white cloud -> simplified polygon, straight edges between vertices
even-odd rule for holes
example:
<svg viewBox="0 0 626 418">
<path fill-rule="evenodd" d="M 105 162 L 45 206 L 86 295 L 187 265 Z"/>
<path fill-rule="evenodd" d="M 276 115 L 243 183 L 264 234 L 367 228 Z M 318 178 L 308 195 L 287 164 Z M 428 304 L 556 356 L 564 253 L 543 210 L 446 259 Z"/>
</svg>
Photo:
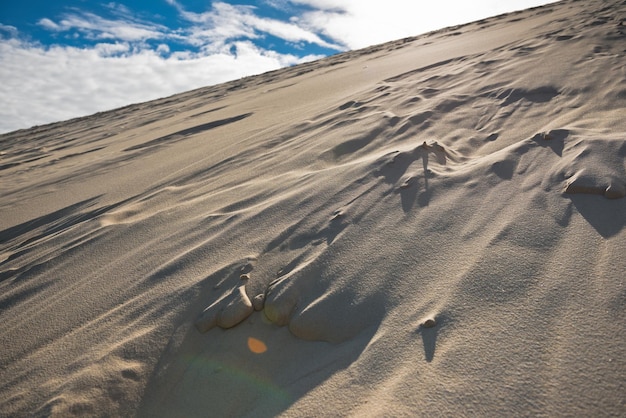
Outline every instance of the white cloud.
<svg viewBox="0 0 626 418">
<path fill-rule="evenodd" d="M 357 0 L 291 0 L 293 4 L 305 5 L 314 9 L 298 17 L 298 23 L 303 27 L 316 33 L 320 33 L 351 49 L 359 48 L 387 41 L 415 35 L 448 26 L 469 22 L 509 11 L 518 10 L 552 2 L 557 0 L 493 0 L 474 2 L 463 0 L 416 1 L 396 0 L 387 0 L 380 2 Z"/>
<path fill-rule="evenodd" d="M 166 28 L 160 25 L 150 24 L 124 19 L 110 20 L 112 19 L 106 19 L 92 13 L 81 12 L 68 14 L 61 20 L 57 23 L 48 18 L 44 18 L 39 20 L 38 24 L 46 29 L 58 32 L 62 32 L 76 30 L 81 33 L 88 39 L 110 39 L 124 41 L 139 41 L 151 39 L 160 39 L 165 37 Z"/>
<path fill-rule="evenodd" d="M 212 3 L 212 9 L 206 12 L 198 13 L 188 11 L 175 0 L 167 0 L 167 2 L 177 8 L 182 18 L 193 24 L 190 28 L 186 29 L 183 33 L 189 43 L 196 45 L 222 45 L 229 40 L 242 38 L 257 39 L 265 34 L 271 35 L 290 42 L 306 42 L 339 51 L 343 49 L 342 47 L 324 40 L 317 34 L 294 23 L 256 16 L 254 6 L 238 5 L 233 5 L 221 2 Z"/>
<path fill-rule="evenodd" d="M 44 28 L 48 30 L 55 31 L 61 31 L 64 29 L 50 19 L 46 18 L 43 18 L 39 20 L 38 24 Z"/>
<path fill-rule="evenodd" d="M 161 54 L 165 54 L 166 55 L 170 53 L 170 47 L 166 44 L 159 44 L 156 49 L 156 52 Z"/>
<path fill-rule="evenodd" d="M 256 29 L 270 34 L 288 41 L 297 42 L 302 41 L 307 42 L 331 49 L 340 50 L 343 48 L 339 46 L 322 40 L 319 36 L 312 32 L 304 29 L 294 24 L 271 19 L 265 19 L 259 18 L 253 15 L 246 16 L 245 22 Z"/>
<path fill-rule="evenodd" d="M 97 52 L 98 56 L 103 58 L 106 57 L 118 56 L 122 54 L 128 53 L 131 49 L 130 44 L 117 42 L 118 43 L 99 43 L 94 46 L 94 50 Z"/>
<path fill-rule="evenodd" d="M 301 58 L 260 49 L 250 42 L 238 42 L 234 44 L 236 54 L 220 53 L 208 55 L 173 54 L 166 59 L 156 51 L 146 50 L 133 51 L 130 44 L 121 42 L 116 44 L 100 43 L 91 48 L 57 47 L 47 48 L 15 39 L 0 42 L 0 95 L 3 99 L 3 105 L 0 109 L 0 133 L 89 114 L 129 104 L 153 99 L 291 65 L 318 57 Z"/>
</svg>

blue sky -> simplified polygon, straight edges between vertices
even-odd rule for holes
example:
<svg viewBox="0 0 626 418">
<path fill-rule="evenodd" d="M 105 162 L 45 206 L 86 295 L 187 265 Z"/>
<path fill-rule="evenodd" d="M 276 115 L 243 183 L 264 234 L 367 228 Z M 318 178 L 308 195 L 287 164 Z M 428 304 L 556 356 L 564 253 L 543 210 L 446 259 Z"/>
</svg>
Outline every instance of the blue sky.
<svg viewBox="0 0 626 418">
<path fill-rule="evenodd" d="M 436 0 L 260 0 L 256 1 L 162 0 L 109 1 L 73 0 L 60 1 L 40 0 L 0 0 L 0 96 L 3 102 L 0 108 L 0 133 L 70 118 L 156 98 L 308 61 L 344 51 L 409 36 L 506 12 L 546 4 L 550 0 Z"/>
</svg>

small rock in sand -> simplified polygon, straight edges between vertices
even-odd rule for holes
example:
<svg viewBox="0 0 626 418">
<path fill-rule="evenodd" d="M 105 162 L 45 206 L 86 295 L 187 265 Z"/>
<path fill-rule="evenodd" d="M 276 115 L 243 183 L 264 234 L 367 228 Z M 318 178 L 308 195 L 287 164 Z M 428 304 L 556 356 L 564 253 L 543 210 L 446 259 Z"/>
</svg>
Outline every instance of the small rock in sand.
<svg viewBox="0 0 626 418">
<path fill-rule="evenodd" d="M 626 186 L 620 184 L 612 183 L 605 189 L 604 196 L 609 199 L 616 199 L 621 198 L 626 196 Z"/>
<path fill-rule="evenodd" d="M 422 327 L 427 328 L 433 328 L 436 324 L 436 322 L 434 318 L 428 318 L 422 323 Z"/>
<path fill-rule="evenodd" d="M 258 294 L 253 298 L 252 303 L 253 307 L 255 311 L 259 311 L 263 310 L 264 306 L 265 298 L 265 294 Z"/>
</svg>

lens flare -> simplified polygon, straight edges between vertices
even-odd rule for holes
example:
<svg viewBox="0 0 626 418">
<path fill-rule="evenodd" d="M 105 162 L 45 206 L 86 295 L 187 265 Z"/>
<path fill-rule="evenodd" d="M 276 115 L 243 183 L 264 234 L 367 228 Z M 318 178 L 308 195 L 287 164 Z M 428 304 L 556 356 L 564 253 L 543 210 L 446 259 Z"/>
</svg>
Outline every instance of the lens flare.
<svg viewBox="0 0 626 418">
<path fill-rule="evenodd" d="M 267 351 L 267 347 L 265 343 L 264 343 L 258 339 L 252 337 L 248 337 L 248 347 L 250 351 L 256 354 L 261 354 Z"/>
</svg>

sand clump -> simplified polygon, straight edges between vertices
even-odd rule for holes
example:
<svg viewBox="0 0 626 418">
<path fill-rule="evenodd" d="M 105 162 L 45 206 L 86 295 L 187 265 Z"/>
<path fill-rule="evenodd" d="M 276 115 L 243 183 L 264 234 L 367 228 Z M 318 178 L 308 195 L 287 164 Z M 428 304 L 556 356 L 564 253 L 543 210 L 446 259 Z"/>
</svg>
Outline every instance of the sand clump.
<svg viewBox="0 0 626 418">
<path fill-rule="evenodd" d="M 609 199 L 618 199 L 626 196 L 626 169 L 623 162 L 626 157 L 626 143 L 621 136 L 602 132 L 582 132 L 578 135 L 574 132 L 563 130 L 568 133 L 566 139 L 561 139 L 563 158 L 557 165 L 558 175 L 565 178 L 564 192 L 570 194 L 578 194 L 576 193 L 602 195 Z"/>
<path fill-rule="evenodd" d="M 204 309 L 202 313 L 195 322 L 196 329 L 203 333 L 216 326 L 223 328 L 230 328 L 238 324 L 247 318 L 254 311 L 253 306 L 246 293 L 245 286 L 239 286 L 230 293 Z"/>
</svg>

